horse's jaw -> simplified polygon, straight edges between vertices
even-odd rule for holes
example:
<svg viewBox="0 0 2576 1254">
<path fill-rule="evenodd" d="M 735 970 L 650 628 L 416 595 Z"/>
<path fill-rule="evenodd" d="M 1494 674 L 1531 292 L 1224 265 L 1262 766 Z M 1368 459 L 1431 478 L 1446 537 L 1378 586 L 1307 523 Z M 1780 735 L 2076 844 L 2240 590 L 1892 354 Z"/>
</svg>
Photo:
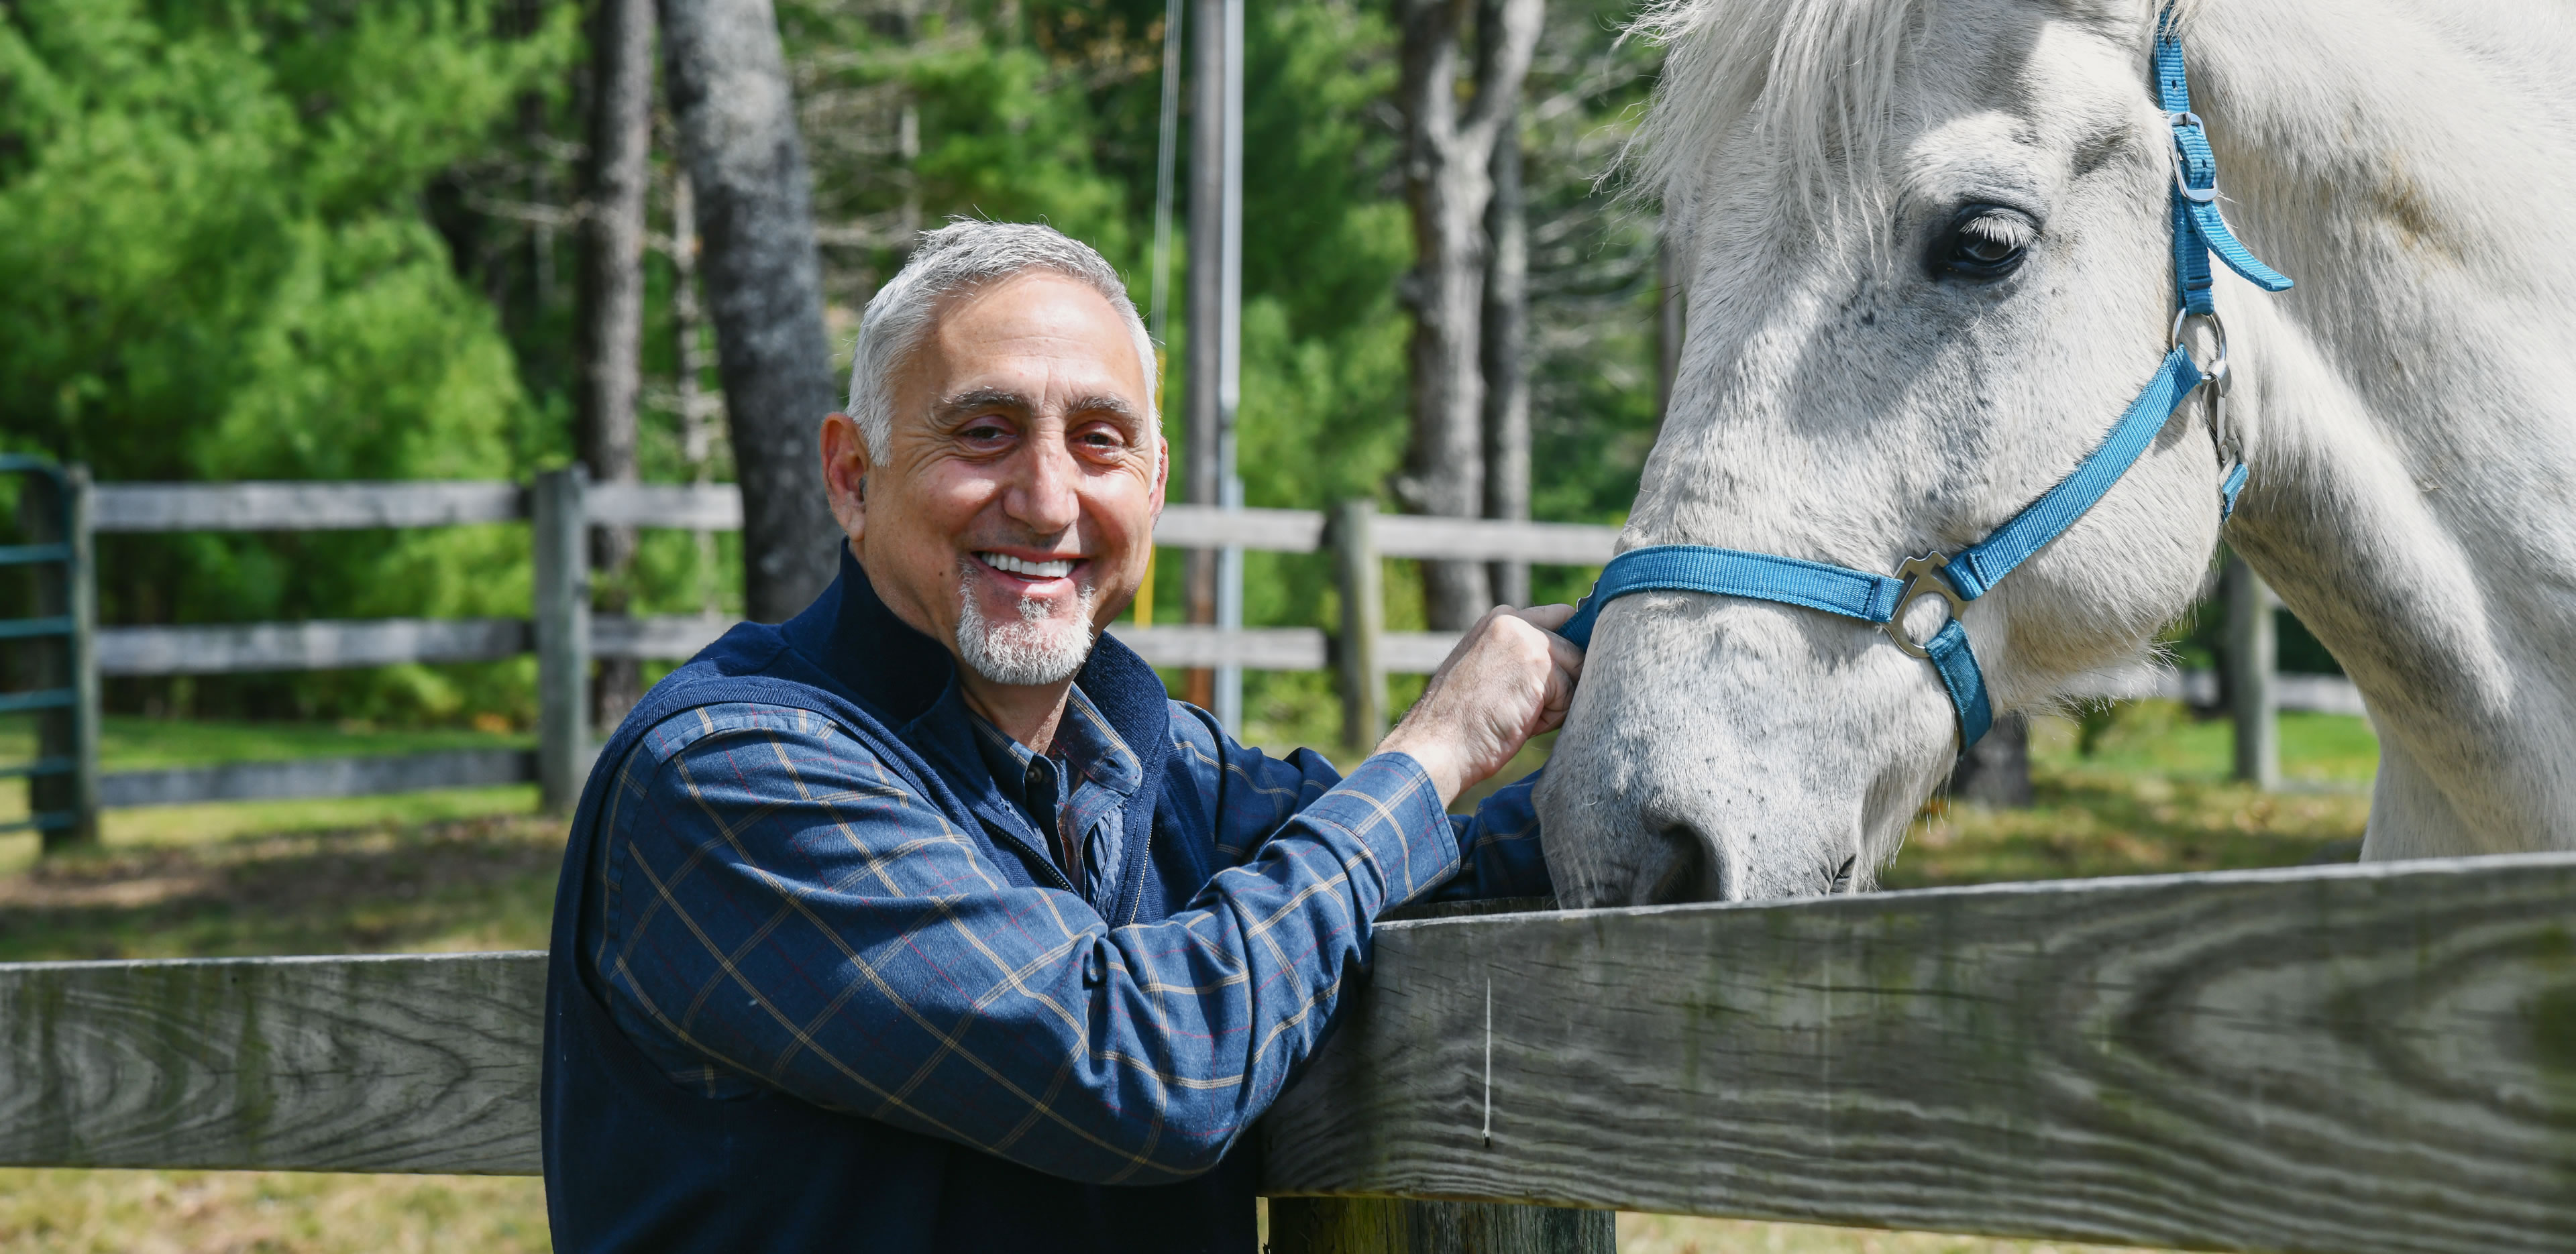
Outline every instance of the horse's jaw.
<svg viewBox="0 0 2576 1254">
<path fill-rule="evenodd" d="M 1595 655 L 1536 796 L 1558 900 L 1570 908 L 1800 897 L 1865 890 L 1897 847 L 1919 802 L 1941 779 L 1956 748 L 1954 717 L 1929 669 L 1896 651 L 1875 630 L 1780 606 L 1648 593 L 1612 607 L 1602 619 Z"/>
</svg>

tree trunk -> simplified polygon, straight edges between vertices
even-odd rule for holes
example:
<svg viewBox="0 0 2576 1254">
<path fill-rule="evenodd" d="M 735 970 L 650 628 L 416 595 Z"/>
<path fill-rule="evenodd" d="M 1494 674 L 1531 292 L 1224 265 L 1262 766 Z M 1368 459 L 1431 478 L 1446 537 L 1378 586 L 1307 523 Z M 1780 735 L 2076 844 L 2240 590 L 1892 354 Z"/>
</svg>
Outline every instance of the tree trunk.
<svg viewBox="0 0 2576 1254">
<path fill-rule="evenodd" d="M 675 354 L 675 397 L 682 424 L 682 454 L 693 484 L 709 483 L 718 430 L 708 419 L 723 416 L 723 394 L 704 394 L 699 389 L 704 367 L 697 282 L 699 246 L 692 184 L 685 168 L 674 168 L 670 196 L 673 282 L 671 312 Z M 696 530 L 700 611 L 711 617 L 721 612 L 717 575 L 718 553 L 713 531 Z"/>
<path fill-rule="evenodd" d="M 703 248 L 703 283 L 718 341 L 718 366 L 744 508 L 745 615 L 756 621 L 779 622 L 803 609 L 837 574 L 841 534 L 829 513 L 819 470 L 816 430 L 834 404 L 811 208 L 810 178 L 789 89 L 775 17 L 769 0 L 660 0 L 671 105 L 694 192 Z"/>
<path fill-rule="evenodd" d="M 1495 142 L 1517 113 L 1518 97 L 1540 26 L 1541 0 L 1490 0 L 1484 20 L 1499 28 L 1480 42 L 1474 96 L 1462 109 L 1457 90 L 1461 30 L 1476 0 L 1398 0 L 1402 31 L 1398 95 L 1406 130 L 1404 174 L 1418 257 L 1401 290 L 1416 319 L 1410 343 L 1412 436 L 1400 494 L 1411 509 L 1434 515 L 1477 517 L 1484 507 L 1483 386 L 1479 357 L 1485 253 L 1482 222 L 1492 194 L 1491 164 Z M 1486 570 L 1480 562 L 1424 562 L 1427 616 L 1433 629 L 1463 630 L 1492 603 Z"/>
<path fill-rule="evenodd" d="M 637 479 L 638 408 L 644 291 L 642 267 L 651 131 L 653 14 L 650 0 L 597 0 L 590 37 L 592 83 L 580 265 L 578 443 L 592 483 L 632 482 Z M 625 614 L 632 598 L 625 578 L 638 544 L 635 528 L 597 528 L 590 534 L 595 609 Z M 600 661 L 592 693 L 594 728 L 615 728 L 642 693 L 640 661 L 623 657 Z"/>
<path fill-rule="evenodd" d="M 1488 244 L 1482 305 L 1481 356 L 1485 466 L 1484 514 L 1491 519 L 1526 520 L 1530 515 L 1530 393 L 1527 357 L 1528 288 L 1527 227 L 1523 190 L 1519 111 L 1516 106 L 1500 128 L 1491 159 L 1492 193 L 1484 221 Z M 1492 562 L 1488 574 L 1495 602 L 1526 607 L 1531 599 L 1529 563 L 1522 561 Z M 1497 14 L 1506 0 L 1483 0 L 1479 20 L 1480 59 L 1490 60 L 1496 54 L 1490 45 L 1509 27 Z"/>
</svg>

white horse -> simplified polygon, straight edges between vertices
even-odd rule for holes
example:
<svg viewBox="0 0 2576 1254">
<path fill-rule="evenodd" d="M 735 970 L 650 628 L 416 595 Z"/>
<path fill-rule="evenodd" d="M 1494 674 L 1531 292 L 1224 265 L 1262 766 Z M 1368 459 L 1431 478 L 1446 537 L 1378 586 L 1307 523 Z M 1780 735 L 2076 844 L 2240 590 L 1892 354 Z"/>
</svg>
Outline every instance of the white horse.
<svg viewBox="0 0 2576 1254">
<path fill-rule="evenodd" d="M 2278 296 L 2218 274 L 2250 482 L 2224 534 L 2330 648 L 2365 695 L 2383 746 L 2364 858 L 2576 848 L 2576 8 L 2521 0 L 2207 0 L 2176 14 L 2230 221 L 2255 254 L 2298 281 Z M 1671 49 L 1639 166 L 1690 247 L 1689 330 L 1672 407 L 1621 545 L 1711 544 L 1893 574 L 1906 556 L 1974 543 L 2077 465 L 2158 365 L 2175 314 L 2168 209 L 2175 143 L 2152 89 L 2155 0 L 1674 0 L 1644 22 Z M 1609 602 L 1538 801 L 1560 897 L 1570 906 L 1795 896 L 1868 887 L 1959 750 L 1953 711 L 1931 667 L 1858 621 L 1763 601 L 1663 591 Z M 2155 632 L 2194 599 L 2222 531 L 2205 395 L 2187 402 L 2099 507 L 1960 615 L 1999 711 L 2049 708 L 2081 679 L 2144 664 Z M 1941 605 L 1924 599 L 1904 615 L 1918 640 L 1940 624 Z"/>
</svg>

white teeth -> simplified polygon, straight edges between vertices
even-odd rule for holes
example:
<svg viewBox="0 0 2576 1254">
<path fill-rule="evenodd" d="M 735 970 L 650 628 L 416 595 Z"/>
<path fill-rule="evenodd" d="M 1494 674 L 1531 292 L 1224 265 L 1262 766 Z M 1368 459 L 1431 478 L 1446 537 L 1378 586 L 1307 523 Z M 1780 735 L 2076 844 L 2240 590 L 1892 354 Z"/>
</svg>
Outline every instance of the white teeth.
<svg viewBox="0 0 2576 1254">
<path fill-rule="evenodd" d="M 998 570 L 1040 579 L 1063 578 L 1069 576 L 1075 564 L 1072 560 L 1036 562 L 997 553 L 986 552 L 977 554 L 978 559 Z"/>
</svg>

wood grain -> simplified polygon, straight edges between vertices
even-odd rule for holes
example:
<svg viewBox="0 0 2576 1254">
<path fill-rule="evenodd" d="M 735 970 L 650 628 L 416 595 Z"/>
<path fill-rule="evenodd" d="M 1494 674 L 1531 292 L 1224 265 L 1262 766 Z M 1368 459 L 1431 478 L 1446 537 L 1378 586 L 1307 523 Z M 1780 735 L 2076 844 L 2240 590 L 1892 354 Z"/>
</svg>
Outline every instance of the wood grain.
<svg viewBox="0 0 2576 1254">
<path fill-rule="evenodd" d="M 1507 1200 L 2196 1248 L 2337 1252 L 2560 1251 L 2576 1247 L 2576 856 L 2548 855 L 1893 893 L 1800 904 L 1581 912 L 1392 924 L 1376 938 L 1373 981 L 1329 1044 L 1264 1124 L 1267 1192 Z M 1487 990 L 1491 988 L 1491 1146 L 1484 1143 Z"/>
<path fill-rule="evenodd" d="M 1487 1203 L 1366 1198 L 1282 1197 L 1270 1203 L 1268 1254 L 1615 1254 L 1615 1215 L 1611 1212 Z"/>
<path fill-rule="evenodd" d="M 538 1169 L 538 1073 L 546 955 L 530 953 L 0 965 L 0 1165 L 530 1174 Z"/>
<path fill-rule="evenodd" d="M 97 633 L 98 670 L 105 675 L 201 674 L 367 667 L 400 663 L 492 660 L 523 654 L 531 649 L 529 623 L 513 619 L 370 619 L 189 626 L 111 627 Z"/>
<path fill-rule="evenodd" d="M 414 754 L 234 763 L 107 774 L 99 778 L 100 804 L 109 809 L 235 801 L 375 796 L 436 789 L 489 787 L 530 782 L 536 778 L 534 755 L 530 751 L 506 748 L 445 750 Z"/>
<path fill-rule="evenodd" d="M 681 484 L 598 482 L 587 485 L 584 504 L 588 526 L 601 527 L 673 528 L 702 531 L 739 531 L 743 524 L 743 504 L 738 486 L 731 484 Z"/>
<path fill-rule="evenodd" d="M 97 485 L 93 526 L 98 531 L 133 532 L 180 531 L 276 531 L 418 527 L 517 521 L 526 518 L 525 492 L 516 484 L 490 481 L 274 482 L 245 481 L 222 483 L 118 483 Z"/>
<path fill-rule="evenodd" d="M 737 618 L 715 615 L 629 616 L 593 614 L 590 625 L 591 655 L 596 658 L 629 658 L 647 660 L 685 660 L 743 621 Z"/>
<path fill-rule="evenodd" d="M 1207 667 L 1232 665 L 1261 670 L 1318 670 L 1327 664 L 1327 649 L 1325 633 L 1313 628 L 1256 628 L 1231 631 L 1211 627 L 1175 626 L 1138 627 L 1120 623 L 1109 632 L 1151 665 L 1169 667 Z"/>
<path fill-rule="evenodd" d="M 1376 547 L 1386 556 L 1581 565 L 1605 564 L 1613 554 L 1620 528 L 1607 526 L 1388 514 L 1377 521 Z"/>
</svg>

